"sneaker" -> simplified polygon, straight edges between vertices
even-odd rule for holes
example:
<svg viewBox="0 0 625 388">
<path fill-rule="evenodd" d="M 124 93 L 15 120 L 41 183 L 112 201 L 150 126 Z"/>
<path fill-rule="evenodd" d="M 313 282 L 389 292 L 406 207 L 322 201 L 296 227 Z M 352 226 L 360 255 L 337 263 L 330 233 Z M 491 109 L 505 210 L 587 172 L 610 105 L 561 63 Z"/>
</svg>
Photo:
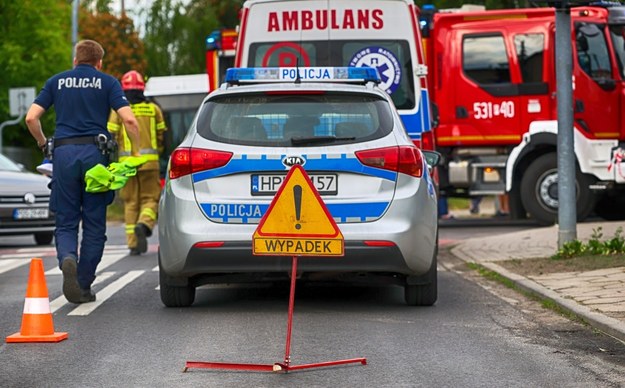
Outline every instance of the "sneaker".
<svg viewBox="0 0 625 388">
<path fill-rule="evenodd" d="M 77 280 L 77 260 L 71 256 L 66 256 L 62 261 L 61 268 L 63 276 L 63 293 L 67 300 L 72 303 L 81 303 L 80 300 L 82 296 L 81 289 Z"/>
<path fill-rule="evenodd" d="M 145 224 L 141 223 L 137 223 L 134 230 L 135 234 L 137 238 L 137 244 L 136 249 L 139 254 L 147 252 L 148 246 L 147 241 L 147 237 L 151 236 L 151 231 Z"/>
<path fill-rule="evenodd" d="M 89 289 L 80 289 L 81 295 L 78 302 L 79 303 L 85 303 L 92 302 L 96 300 L 96 296 L 94 292 L 89 288 Z"/>
</svg>

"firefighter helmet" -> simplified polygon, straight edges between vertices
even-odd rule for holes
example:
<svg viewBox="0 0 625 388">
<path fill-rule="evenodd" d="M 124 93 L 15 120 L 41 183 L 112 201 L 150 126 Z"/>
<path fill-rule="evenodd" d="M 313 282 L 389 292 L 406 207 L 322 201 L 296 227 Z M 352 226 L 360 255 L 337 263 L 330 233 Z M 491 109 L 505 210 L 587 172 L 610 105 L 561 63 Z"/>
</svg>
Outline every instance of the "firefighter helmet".
<svg viewBox="0 0 625 388">
<path fill-rule="evenodd" d="M 121 85 L 123 90 L 145 90 L 145 83 L 141 74 L 135 70 L 131 70 L 123 75 L 121 81 Z"/>
</svg>

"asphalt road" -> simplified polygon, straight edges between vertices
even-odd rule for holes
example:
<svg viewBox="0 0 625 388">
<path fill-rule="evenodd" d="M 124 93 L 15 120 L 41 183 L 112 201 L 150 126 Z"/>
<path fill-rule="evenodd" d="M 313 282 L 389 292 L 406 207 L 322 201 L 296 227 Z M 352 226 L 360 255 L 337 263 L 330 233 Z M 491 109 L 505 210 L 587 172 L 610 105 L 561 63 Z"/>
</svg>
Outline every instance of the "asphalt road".
<svg viewBox="0 0 625 388">
<path fill-rule="evenodd" d="M 151 239 L 150 254 L 136 258 L 126 256 L 121 234 L 116 226 L 109 230 L 109 242 L 99 284 L 93 287 L 98 294 L 98 303 L 77 306 L 65 303 L 61 293 L 61 277 L 53 257 L 53 249 L 0 244 L 0 334 L 6 336 L 19 331 L 30 256 L 43 256 L 56 331 L 69 332 L 69 339 L 55 344 L 0 344 L 0 387 L 107 387 L 114 386 L 151 387 L 242 386 L 265 387 L 297 386 L 344 387 L 452 386 L 475 387 L 526 387 L 530 386 L 611 387 L 625 384 L 625 345 L 543 309 L 540 305 L 475 274 L 448 254 L 445 246 L 469 233 L 466 227 L 442 227 L 440 237 L 446 241 L 439 257 L 439 301 L 431 308 L 415 308 L 404 305 L 402 288 L 297 284 L 290 353 L 292 365 L 365 357 L 368 363 L 296 371 L 286 374 L 194 369 L 182 373 L 186 361 L 196 361 L 271 364 L 284 361 L 289 288 L 287 284 L 200 288 L 193 307 L 180 309 L 164 308 L 159 300 L 156 250 L 157 240 Z M 477 233 L 503 233 L 505 228 L 495 226 L 471 227 Z M 3 272 L 7 260 L 23 260 L 23 264 Z"/>
</svg>

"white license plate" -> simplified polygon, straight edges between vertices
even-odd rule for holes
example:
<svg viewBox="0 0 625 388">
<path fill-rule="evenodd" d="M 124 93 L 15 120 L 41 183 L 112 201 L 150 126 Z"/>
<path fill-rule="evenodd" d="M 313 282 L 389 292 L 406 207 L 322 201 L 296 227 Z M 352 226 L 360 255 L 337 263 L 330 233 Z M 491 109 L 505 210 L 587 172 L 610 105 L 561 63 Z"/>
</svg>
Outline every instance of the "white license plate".
<svg viewBox="0 0 625 388">
<path fill-rule="evenodd" d="M 18 219 L 45 219 L 49 217 L 49 209 L 45 208 L 26 208 L 22 209 L 15 209 L 14 211 L 13 218 L 17 220 Z"/>
<path fill-rule="evenodd" d="M 277 191 L 287 175 L 284 174 L 255 174 L 251 176 L 251 195 L 274 195 Z M 338 178 L 337 174 L 316 174 L 312 173 L 308 175 L 317 191 L 321 195 L 336 195 L 338 192 Z"/>
</svg>

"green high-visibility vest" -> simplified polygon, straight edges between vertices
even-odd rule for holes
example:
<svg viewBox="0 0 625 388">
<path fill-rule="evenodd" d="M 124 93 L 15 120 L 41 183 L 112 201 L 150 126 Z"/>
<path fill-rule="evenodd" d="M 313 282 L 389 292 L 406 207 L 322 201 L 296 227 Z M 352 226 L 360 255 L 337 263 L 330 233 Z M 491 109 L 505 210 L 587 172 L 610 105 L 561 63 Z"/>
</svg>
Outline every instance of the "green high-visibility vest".
<svg viewBox="0 0 625 388">
<path fill-rule="evenodd" d="M 136 175 L 137 168 L 148 161 L 146 157 L 141 156 L 139 157 L 130 157 L 121 162 L 113 162 L 107 167 L 101 164 L 96 165 L 87 171 L 85 175 L 86 191 L 92 193 L 99 193 L 111 190 L 117 190 L 122 188 L 130 177 Z"/>
</svg>

